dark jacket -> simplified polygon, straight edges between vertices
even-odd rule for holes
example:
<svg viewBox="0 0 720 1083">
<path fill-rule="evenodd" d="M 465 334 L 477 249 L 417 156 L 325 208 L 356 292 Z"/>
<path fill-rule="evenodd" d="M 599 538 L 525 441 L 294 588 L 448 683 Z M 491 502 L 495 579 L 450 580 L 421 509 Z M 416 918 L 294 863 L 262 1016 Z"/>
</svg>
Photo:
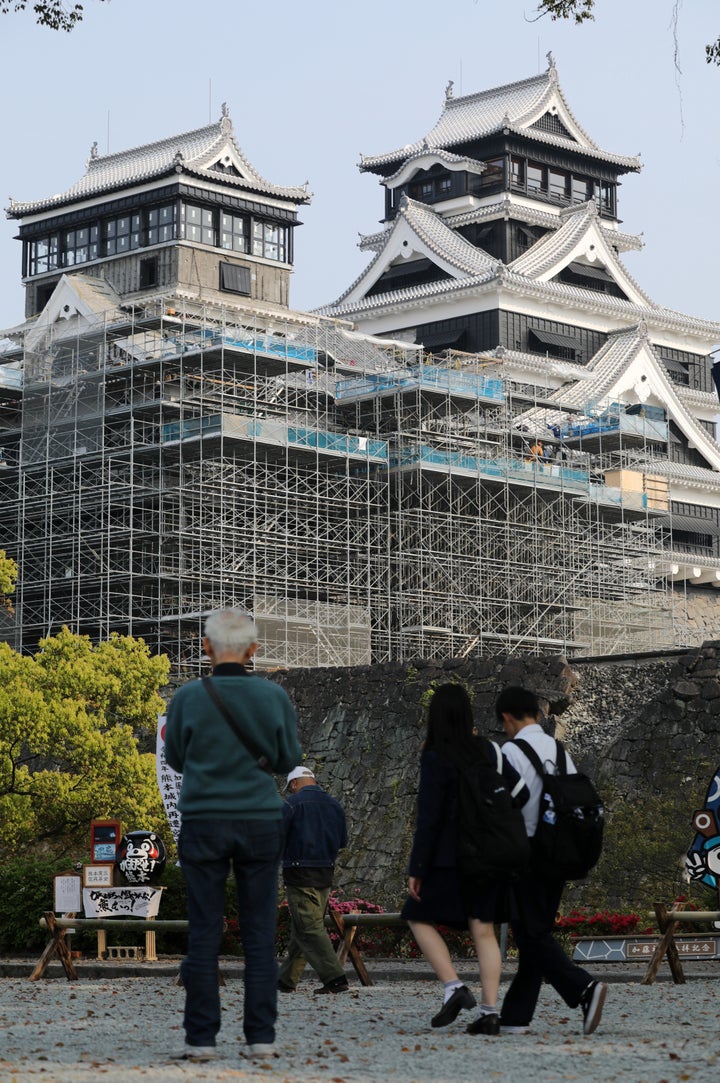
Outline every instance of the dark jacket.
<svg viewBox="0 0 720 1083">
<path fill-rule="evenodd" d="M 322 868 L 333 867 L 339 850 L 348 844 L 345 814 L 341 804 L 316 784 L 304 786 L 285 800 L 283 814 L 286 836 L 283 864 L 284 869 L 305 867 Z"/>
<path fill-rule="evenodd" d="M 458 797 L 459 789 L 458 770 L 452 763 L 432 750 L 425 750 L 422 754 L 420 764 L 420 777 L 416 825 L 408 872 L 410 877 L 423 878 L 430 868 L 454 868 L 456 863 L 458 828 Z M 522 776 L 503 758 L 502 769 L 503 778 L 510 789 L 516 786 Z M 527 786 L 522 786 L 513 803 L 520 808 L 528 798 Z M 489 742 L 481 738 L 480 742 L 489 749 Z"/>
</svg>

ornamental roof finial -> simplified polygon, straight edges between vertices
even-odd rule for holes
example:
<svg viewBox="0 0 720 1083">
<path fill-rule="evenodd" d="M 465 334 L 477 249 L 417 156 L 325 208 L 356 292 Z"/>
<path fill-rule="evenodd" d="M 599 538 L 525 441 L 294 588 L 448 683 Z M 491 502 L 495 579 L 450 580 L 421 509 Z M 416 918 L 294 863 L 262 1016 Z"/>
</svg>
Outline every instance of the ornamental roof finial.
<svg viewBox="0 0 720 1083">
<path fill-rule="evenodd" d="M 445 91 L 445 100 L 449 102 L 453 97 L 454 80 L 449 80 L 446 86 Z"/>
<path fill-rule="evenodd" d="M 229 117 L 229 110 L 227 102 L 223 102 L 221 108 L 221 114 L 223 118 Z"/>
<path fill-rule="evenodd" d="M 97 141 L 92 143 L 90 154 L 91 159 L 96 159 L 98 156 L 98 145 Z"/>
<path fill-rule="evenodd" d="M 548 64 L 548 69 L 555 69 L 555 62 L 554 57 L 552 51 L 548 51 L 546 57 Z"/>
</svg>

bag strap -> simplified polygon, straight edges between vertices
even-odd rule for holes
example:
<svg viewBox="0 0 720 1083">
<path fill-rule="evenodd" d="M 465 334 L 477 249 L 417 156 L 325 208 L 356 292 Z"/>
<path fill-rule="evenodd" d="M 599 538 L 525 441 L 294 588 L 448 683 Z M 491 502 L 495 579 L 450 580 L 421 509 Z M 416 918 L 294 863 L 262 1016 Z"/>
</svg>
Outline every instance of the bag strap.
<svg viewBox="0 0 720 1083">
<path fill-rule="evenodd" d="M 567 753 L 561 741 L 556 739 L 556 773 L 559 775 L 567 775 Z"/>
<path fill-rule="evenodd" d="M 498 774 L 502 775 L 503 771 L 503 760 L 500 746 L 495 742 L 489 739 L 489 743 L 495 752 L 496 760 L 496 770 Z"/>
<path fill-rule="evenodd" d="M 528 742 L 523 739 L 516 739 L 512 742 L 521 749 L 537 773 L 542 779 L 546 774 L 543 765 L 536 751 Z"/>
<path fill-rule="evenodd" d="M 258 766 L 268 774 L 273 774 L 268 758 L 248 735 L 243 732 L 237 721 L 230 713 L 226 705 L 221 698 L 211 678 L 207 676 L 202 678 L 202 685 L 222 716 L 239 739 L 240 743 L 246 747 L 255 758 Z"/>
</svg>

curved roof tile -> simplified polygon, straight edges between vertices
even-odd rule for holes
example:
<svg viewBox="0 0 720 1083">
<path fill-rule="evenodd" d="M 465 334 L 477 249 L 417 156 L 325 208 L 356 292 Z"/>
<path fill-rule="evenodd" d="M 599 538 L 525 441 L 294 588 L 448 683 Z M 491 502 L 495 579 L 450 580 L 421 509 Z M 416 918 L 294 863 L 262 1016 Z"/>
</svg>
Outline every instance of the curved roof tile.
<svg viewBox="0 0 720 1083">
<path fill-rule="evenodd" d="M 282 187 L 265 180 L 248 161 L 236 140 L 229 115 L 223 115 L 217 123 L 117 153 L 104 155 L 97 154 L 95 144 L 84 176 L 64 192 L 40 200 L 25 202 L 13 201 L 7 211 L 8 217 L 16 218 L 84 199 L 96 197 L 110 191 L 135 185 L 168 174 L 176 168 L 211 179 L 217 183 L 226 183 L 283 199 L 308 202 L 311 196 L 306 187 Z M 232 150 L 232 159 L 242 176 L 207 169 L 228 143 Z"/>
<path fill-rule="evenodd" d="M 399 161 L 404 161 L 426 145 L 430 148 L 447 148 L 490 135 L 504 129 L 520 132 L 542 142 L 584 153 L 632 170 L 641 168 L 637 157 L 615 155 L 600 149 L 581 127 L 571 112 L 558 83 L 555 65 L 550 57 L 549 68 L 540 75 L 456 99 L 447 95 L 442 114 L 436 124 L 423 139 L 387 153 L 373 156 L 361 156 L 360 170 L 368 171 Z M 554 109 L 569 132 L 570 138 L 532 126 L 544 113 Z"/>
</svg>

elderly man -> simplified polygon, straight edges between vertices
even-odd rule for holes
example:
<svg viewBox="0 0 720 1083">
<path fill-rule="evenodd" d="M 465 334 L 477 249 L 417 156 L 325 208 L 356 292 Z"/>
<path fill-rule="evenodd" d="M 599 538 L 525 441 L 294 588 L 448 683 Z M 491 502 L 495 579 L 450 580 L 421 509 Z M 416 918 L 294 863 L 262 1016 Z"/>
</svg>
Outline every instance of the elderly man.
<svg viewBox="0 0 720 1083">
<path fill-rule="evenodd" d="M 275 945 L 278 867 L 283 848 L 282 803 L 271 773 L 286 772 L 301 756 L 294 711 L 285 690 L 245 669 L 258 648 L 257 628 L 250 617 L 237 609 L 215 611 L 206 621 L 203 645 L 213 667 L 212 677 L 180 687 L 169 706 L 166 739 L 167 762 L 184 776 L 178 802 L 182 823 L 178 847 L 187 890 L 190 946 L 181 966 L 181 979 L 186 991 L 184 1024 L 186 1041 L 182 1057 L 191 1060 L 213 1059 L 220 1020 L 218 956 L 223 934 L 226 879 L 232 866 L 237 889 L 239 926 L 245 957 L 244 1032 L 250 1056 L 272 1056 L 277 1008 Z"/>
<path fill-rule="evenodd" d="M 314 993 L 337 994 L 348 990 L 348 983 L 324 926 L 324 917 L 338 851 L 347 845 L 346 819 L 342 805 L 318 786 L 312 770 L 299 765 L 288 775 L 285 789 L 290 792 L 283 810 L 286 832 L 283 874 L 288 905 L 291 917 L 291 930 L 288 954 L 280 969 L 278 988 L 285 993 L 294 991 L 307 962 L 315 969 L 322 984 Z"/>
</svg>

